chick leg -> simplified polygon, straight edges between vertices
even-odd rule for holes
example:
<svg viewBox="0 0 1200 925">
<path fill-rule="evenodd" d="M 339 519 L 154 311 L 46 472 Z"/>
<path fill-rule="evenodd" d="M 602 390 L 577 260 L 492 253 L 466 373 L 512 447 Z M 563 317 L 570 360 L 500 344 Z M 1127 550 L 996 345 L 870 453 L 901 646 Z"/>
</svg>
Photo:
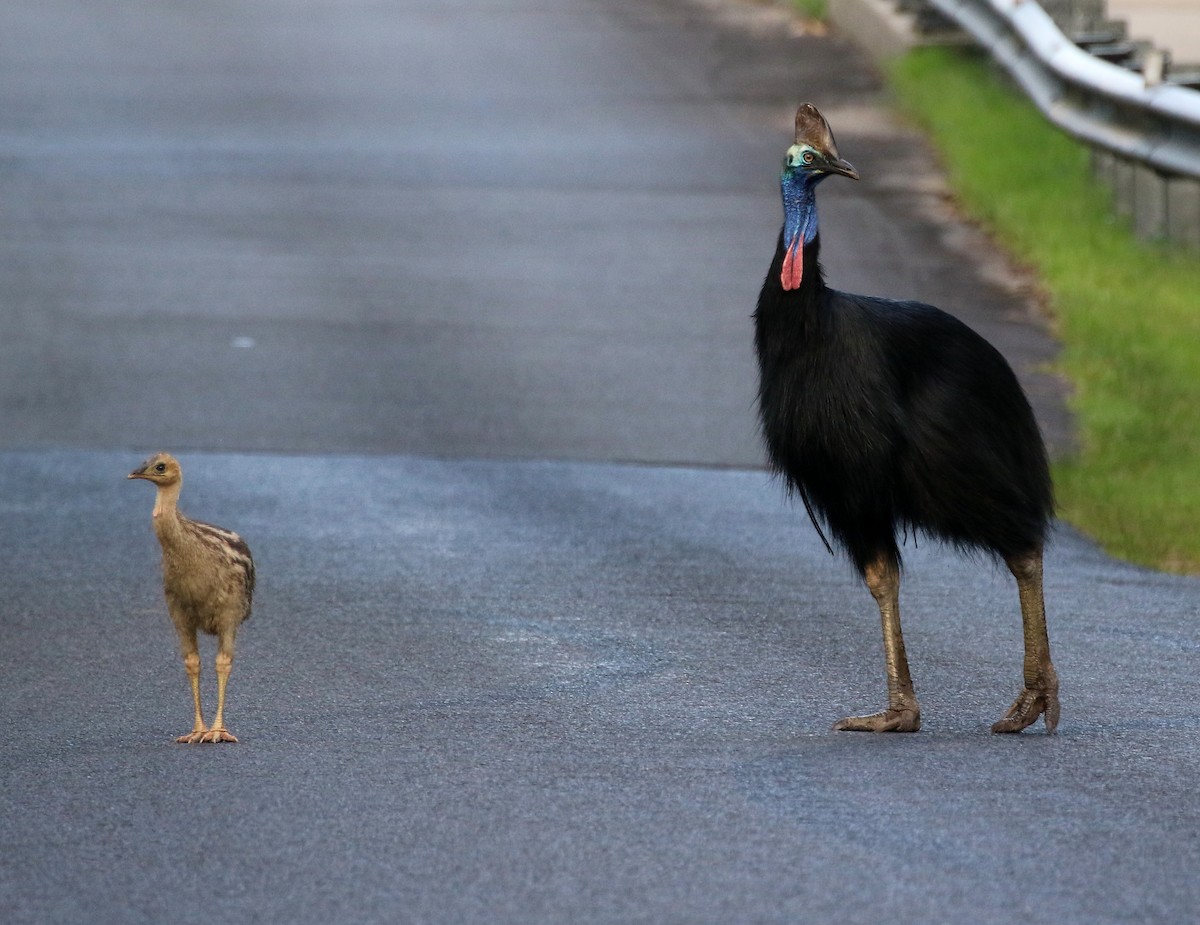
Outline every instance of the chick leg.
<svg viewBox="0 0 1200 925">
<path fill-rule="evenodd" d="M 200 681 L 201 663 L 194 633 L 190 637 L 186 636 L 181 638 L 184 665 L 190 681 L 194 707 L 194 724 L 191 732 L 177 737 L 176 742 L 192 744 L 200 742 L 207 729 L 203 721 L 202 714 L 200 690 Z"/>
<path fill-rule="evenodd" d="M 212 725 L 200 740 L 204 742 L 238 742 L 237 738 L 225 728 L 223 715 L 228 679 L 232 669 L 234 642 L 232 634 L 223 634 L 219 636 L 218 651 L 216 656 L 215 667 L 217 679 L 217 710 Z"/>
<path fill-rule="evenodd" d="M 1058 681 L 1050 656 L 1043 592 L 1042 550 L 1038 549 L 1030 553 L 1009 558 L 1007 564 L 1017 581 L 1022 614 L 1025 655 L 1023 667 L 1024 687 L 1004 717 L 993 725 L 992 733 L 1016 733 L 1034 723 L 1039 715 L 1043 716 L 1047 734 L 1054 733 L 1059 717 Z"/>
<path fill-rule="evenodd" d="M 891 553 L 883 553 L 864 569 L 864 579 L 879 607 L 882 625 L 888 688 L 888 709 L 872 715 L 846 717 L 835 724 L 834 729 L 840 731 L 902 732 L 917 732 L 920 727 L 920 711 L 910 675 L 901 629 L 899 609 L 899 594 L 900 576 L 898 563 Z"/>
</svg>

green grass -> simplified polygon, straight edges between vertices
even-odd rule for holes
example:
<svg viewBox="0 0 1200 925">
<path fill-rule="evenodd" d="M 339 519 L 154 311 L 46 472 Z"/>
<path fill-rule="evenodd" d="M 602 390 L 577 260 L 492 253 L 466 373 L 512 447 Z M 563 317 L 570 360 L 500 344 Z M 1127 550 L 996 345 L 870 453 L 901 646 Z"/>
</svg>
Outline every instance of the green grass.
<svg viewBox="0 0 1200 925">
<path fill-rule="evenodd" d="M 1171 572 L 1200 573 L 1200 257 L 1135 240 L 1125 222 L 1113 218 L 1110 193 L 1091 177 L 1087 150 L 1052 126 L 978 54 L 956 49 L 920 49 L 907 55 L 893 71 L 893 86 L 905 109 L 929 132 L 939 150 L 954 189 L 966 211 L 984 224 L 1014 256 L 1037 271 L 1056 321 L 1054 330 L 1064 344 L 1060 366 L 1073 384 L 1072 408 L 1077 417 L 1081 447 L 1078 456 L 1055 463 L 1055 478 L 1061 516 L 1099 541 L 1113 555 Z"/>
<path fill-rule="evenodd" d="M 829 0 L 793 0 L 794 4 L 801 14 L 815 20 L 824 22 L 827 19 L 829 10 Z"/>
</svg>

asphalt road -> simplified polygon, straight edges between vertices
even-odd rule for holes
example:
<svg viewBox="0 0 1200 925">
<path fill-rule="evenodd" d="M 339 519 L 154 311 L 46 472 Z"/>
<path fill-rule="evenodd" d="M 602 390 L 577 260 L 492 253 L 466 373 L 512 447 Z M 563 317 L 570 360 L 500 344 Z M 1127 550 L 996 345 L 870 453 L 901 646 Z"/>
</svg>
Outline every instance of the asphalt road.
<svg viewBox="0 0 1200 925">
<path fill-rule="evenodd" d="M 906 551 L 905 629 L 925 725 L 915 737 L 833 734 L 834 719 L 884 699 L 877 615 L 870 597 L 757 466 L 749 313 L 778 229 L 776 173 L 797 98 L 819 102 L 864 181 L 821 189 L 827 271 L 842 288 L 925 298 L 958 311 L 1003 348 L 1021 372 L 1054 445 L 1070 440 L 1059 386 L 1039 368 L 1054 352 L 1006 268 L 945 210 L 927 152 L 880 109 L 878 81 L 844 40 L 797 36 L 767 8 L 666 0 L 70 4 L 19 0 L 0 13 L 0 702 L 0 897 L 4 922 L 759 922 L 1184 923 L 1200 909 L 1200 726 L 1196 718 L 1199 583 L 1117 564 L 1063 525 L 1047 556 L 1047 597 L 1064 707 L 1058 736 L 987 734 L 1019 686 L 1020 632 L 1015 590 L 1001 570 L 925 545 Z M 123 478 L 151 449 L 177 450 L 187 471 L 184 510 L 242 532 L 260 564 L 256 611 L 241 637 L 226 716 L 238 746 L 176 746 L 190 716 L 186 685 L 159 591 L 148 487 Z"/>
</svg>

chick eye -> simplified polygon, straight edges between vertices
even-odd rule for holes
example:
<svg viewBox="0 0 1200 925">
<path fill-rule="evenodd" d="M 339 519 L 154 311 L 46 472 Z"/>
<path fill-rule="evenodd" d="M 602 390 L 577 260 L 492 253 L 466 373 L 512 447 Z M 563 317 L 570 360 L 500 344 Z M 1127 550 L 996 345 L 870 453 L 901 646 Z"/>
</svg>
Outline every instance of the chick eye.
<svg viewBox="0 0 1200 925">
<path fill-rule="evenodd" d="M 164 463 L 160 463 L 155 466 L 155 471 L 160 473 L 165 472 L 166 467 Z"/>
</svg>

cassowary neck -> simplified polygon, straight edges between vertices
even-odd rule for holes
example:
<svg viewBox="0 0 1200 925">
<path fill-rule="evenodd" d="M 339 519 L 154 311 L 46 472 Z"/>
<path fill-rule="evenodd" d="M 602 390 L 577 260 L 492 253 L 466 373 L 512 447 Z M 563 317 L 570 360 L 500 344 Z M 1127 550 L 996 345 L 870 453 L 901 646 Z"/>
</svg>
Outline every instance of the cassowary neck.
<svg viewBox="0 0 1200 925">
<path fill-rule="evenodd" d="M 789 246 L 800 234 L 802 244 L 811 243 L 815 237 L 818 229 L 818 218 L 816 198 L 816 186 L 819 178 L 793 171 L 784 171 L 781 181 L 781 188 L 785 219 L 785 240 Z"/>
<path fill-rule="evenodd" d="M 818 217 L 815 190 L 821 176 L 786 168 L 781 179 L 781 187 L 784 210 L 783 244 L 784 250 L 784 260 L 781 269 L 781 283 L 785 291 L 799 289 L 807 276 L 808 250 L 813 249 L 811 259 L 815 265 L 818 229 Z"/>
<path fill-rule="evenodd" d="M 810 308 L 819 303 L 822 293 L 826 288 L 822 268 L 819 261 L 821 238 L 819 233 L 800 248 L 795 260 L 797 265 L 789 265 L 786 226 L 780 233 L 776 254 L 770 270 L 762 296 L 769 296 L 768 301 L 790 314 L 795 313 L 808 314 Z M 787 287 L 788 277 L 794 280 L 798 275 L 800 280 L 792 289 Z"/>
</svg>

